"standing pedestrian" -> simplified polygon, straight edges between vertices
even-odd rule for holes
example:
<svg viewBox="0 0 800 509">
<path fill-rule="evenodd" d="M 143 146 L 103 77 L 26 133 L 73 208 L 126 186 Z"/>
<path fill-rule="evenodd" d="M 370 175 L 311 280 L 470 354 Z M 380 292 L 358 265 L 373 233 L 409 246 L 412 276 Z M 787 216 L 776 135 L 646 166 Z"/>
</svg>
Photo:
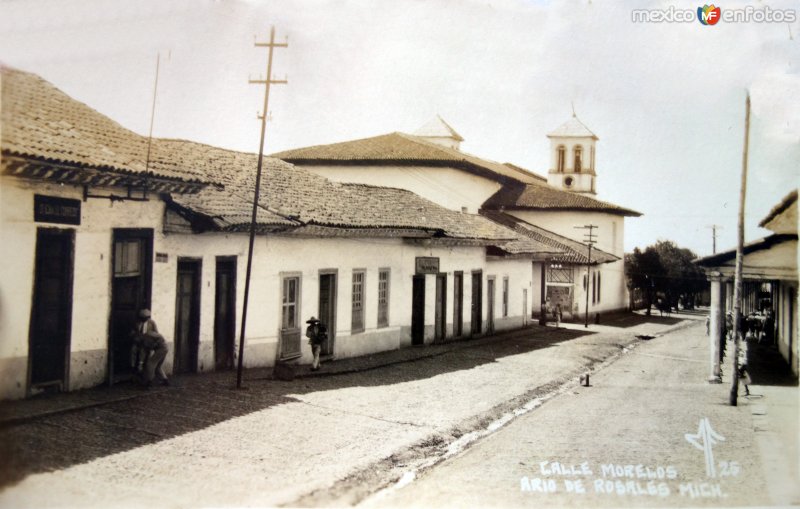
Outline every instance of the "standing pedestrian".
<svg viewBox="0 0 800 509">
<path fill-rule="evenodd" d="M 158 331 L 156 323 L 151 317 L 150 309 L 143 309 L 139 312 L 137 325 L 132 333 L 133 343 L 131 358 L 132 366 L 136 368 L 142 384 L 148 389 L 152 384 L 153 379 L 157 376 L 162 385 L 169 385 L 169 381 L 163 369 L 163 364 L 168 351 L 165 339 Z"/>
<path fill-rule="evenodd" d="M 752 384 L 752 380 L 749 374 L 748 368 L 746 363 L 739 366 L 739 377 L 741 382 L 744 386 L 745 390 L 745 397 L 750 395 L 748 386 Z"/>
<path fill-rule="evenodd" d="M 312 371 L 319 370 L 321 346 L 327 338 L 327 331 L 325 325 L 313 316 L 305 322 L 309 324 L 306 330 L 306 335 L 309 339 L 309 344 L 311 345 L 313 357 L 312 366 Z"/>
<path fill-rule="evenodd" d="M 562 311 L 560 303 L 558 303 L 555 308 L 554 315 L 555 313 L 556 324 L 556 328 L 560 328 L 560 323 L 562 319 Z"/>
</svg>

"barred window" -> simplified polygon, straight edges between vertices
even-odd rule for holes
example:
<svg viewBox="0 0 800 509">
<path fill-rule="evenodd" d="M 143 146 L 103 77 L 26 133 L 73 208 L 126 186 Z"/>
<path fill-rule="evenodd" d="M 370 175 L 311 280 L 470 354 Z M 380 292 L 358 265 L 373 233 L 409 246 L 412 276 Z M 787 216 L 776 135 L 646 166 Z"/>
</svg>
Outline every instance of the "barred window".
<svg viewBox="0 0 800 509">
<path fill-rule="evenodd" d="M 559 264 L 555 264 L 548 267 L 547 276 L 547 282 L 554 283 L 573 283 L 573 269 L 571 266 L 563 267 Z"/>
<path fill-rule="evenodd" d="M 352 281 L 352 323 L 351 328 L 352 332 L 360 332 L 364 330 L 364 295 L 365 271 L 354 271 Z"/>
<path fill-rule="evenodd" d="M 379 271 L 378 292 L 378 327 L 388 327 L 389 323 L 388 311 L 389 307 L 389 293 L 390 269 L 382 269 Z"/>
<path fill-rule="evenodd" d="M 597 303 L 600 303 L 601 298 L 601 274 L 599 271 L 597 274 Z"/>
</svg>

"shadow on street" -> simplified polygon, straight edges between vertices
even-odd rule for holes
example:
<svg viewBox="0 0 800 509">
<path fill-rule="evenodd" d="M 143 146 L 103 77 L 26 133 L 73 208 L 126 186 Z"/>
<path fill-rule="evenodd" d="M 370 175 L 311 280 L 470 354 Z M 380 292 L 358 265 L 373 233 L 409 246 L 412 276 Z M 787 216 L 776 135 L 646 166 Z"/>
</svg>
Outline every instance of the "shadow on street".
<svg viewBox="0 0 800 509">
<path fill-rule="evenodd" d="M 216 372 L 197 375 L 185 375 L 173 378 L 173 387 L 141 394 L 128 399 L 30 419 L 25 422 L 0 424 L 0 488 L 12 485 L 35 473 L 58 470 L 205 428 L 226 420 L 297 400 L 288 396 L 358 386 L 383 386 L 424 379 L 493 362 L 504 357 L 550 347 L 592 332 L 557 329 L 528 328 L 494 337 L 426 347 L 442 351 L 436 355 L 367 370 L 332 376 L 321 376 L 297 379 L 288 382 L 266 379 L 267 370 L 248 370 L 246 377 L 246 390 L 235 390 L 235 372 Z M 117 391 L 133 393 L 131 386 L 93 389 L 81 392 L 91 400 L 92 391 Z M 47 404 L 47 397 L 37 402 L 27 401 L 5 403 L 4 405 Z M 54 395 L 48 398 L 69 397 L 73 394 Z"/>
</svg>

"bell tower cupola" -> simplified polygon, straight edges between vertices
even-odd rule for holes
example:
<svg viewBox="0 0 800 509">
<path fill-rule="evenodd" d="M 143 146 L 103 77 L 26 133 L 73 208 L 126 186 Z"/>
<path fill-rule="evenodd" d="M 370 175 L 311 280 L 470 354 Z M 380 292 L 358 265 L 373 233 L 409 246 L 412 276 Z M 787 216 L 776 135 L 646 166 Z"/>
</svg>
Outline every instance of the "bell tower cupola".
<svg viewBox="0 0 800 509">
<path fill-rule="evenodd" d="M 430 142 L 452 149 L 460 150 L 460 143 L 465 140 L 448 124 L 437 114 L 433 119 L 414 132 L 414 135 L 425 139 Z"/>
<path fill-rule="evenodd" d="M 551 142 L 551 164 L 548 174 L 548 184 L 557 188 L 577 193 L 595 195 L 596 189 L 595 154 L 598 137 L 585 126 L 573 113 L 572 118 L 547 135 Z"/>
</svg>

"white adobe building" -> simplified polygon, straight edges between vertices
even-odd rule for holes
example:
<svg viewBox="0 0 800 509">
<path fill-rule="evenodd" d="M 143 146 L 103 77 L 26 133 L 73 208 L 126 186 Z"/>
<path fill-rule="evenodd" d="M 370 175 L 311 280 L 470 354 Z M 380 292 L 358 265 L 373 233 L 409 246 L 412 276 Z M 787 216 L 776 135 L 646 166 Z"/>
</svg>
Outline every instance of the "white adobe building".
<svg viewBox="0 0 800 509">
<path fill-rule="evenodd" d="M 48 389 L 73 390 L 130 378 L 129 333 L 138 309 L 148 306 L 171 345 L 166 365 L 170 372 L 199 372 L 230 368 L 236 360 L 256 156 L 178 140 L 152 139 L 148 163 L 148 140 L 73 99 L 35 75 L 2 66 L 0 70 L 0 254 L 4 260 L 0 272 L 0 399 L 22 398 Z M 311 350 L 302 336 L 305 319 L 314 314 L 327 323 L 332 335 L 323 352 L 334 359 L 523 326 L 529 317 L 532 282 L 529 262 L 487 256 L 487 248 L 500 249 L 520 235 L 479 215 L 451 210 L 399 188 L 337 183 L 281 161 L 267 158 L 260 199 L 244 359 L 246 367 L 270 366 L 279 360 L 309 363 Z"/>
<path fill-rule="evenodd" d="M 464 213 L 480 213 L 498 223 L 510 227 L 528 240 L 507 245 L 511 251 L 500 249 L 488 250 L 493 259 L 514 258 L 530 265 L 533 282 L 531 312 L 537 315 L 543 302 L 560 305 L 567 317 L 581 317 L 585 311 L 585 296 L 589 293 L 590 315 L 626 309 L 629 303 L 624 271 L 624 218 L 642 215 L 637 212 L 594 198 L 596 187 L 595 156 L 597 137 L 575 117 L 550 133 L 553 166 L 545 178 L 511 164 L 500 164 L 459 151 L 462 136 L 438 116 L 412 135 L 396 132 L 370 138 L 284 151 L 273 155 L 331 180 L 342 182 L 355 182 L 407 189 L 452 210 Z M 574 226 L 596 224 L 597 244 L 593 248 L 591 274 L 586 274 L 588 248 L 582 244 L 584 231 Z"/>
</svg>

